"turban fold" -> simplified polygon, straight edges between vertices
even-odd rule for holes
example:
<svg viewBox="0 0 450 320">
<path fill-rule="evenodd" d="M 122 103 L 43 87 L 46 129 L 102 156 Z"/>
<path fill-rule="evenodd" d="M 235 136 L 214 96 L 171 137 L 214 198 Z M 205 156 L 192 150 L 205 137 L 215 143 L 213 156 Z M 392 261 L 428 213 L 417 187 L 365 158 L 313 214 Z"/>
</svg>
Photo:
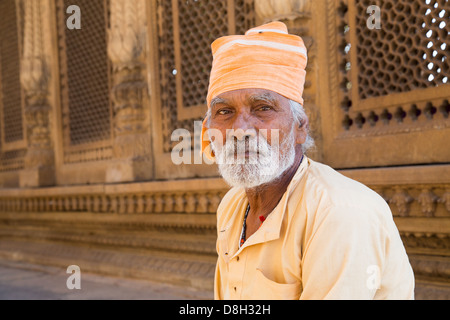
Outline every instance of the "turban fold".
<svg viewBox="0 0 450 320">
<path fill-rule="evenodd" d="M 289 34 L 285 23 L 275 21 L 249 30 L 243 35 L 236 35 L 220 37 L 211 44 L 213 60 L 207 97 L 208 109 L 212 99 L 222 93 L 239 89 L 257 88 L 270 90 L 303 105 L 302 97 L 306 75 L 307 51 L 303 41 L 299 36 Z M 210 147 L 209 137 L 203 135 L 207 131 L 205 118 L 202 130 L 202 150 L 208 157 L 213 157 Z"/>
</svg>

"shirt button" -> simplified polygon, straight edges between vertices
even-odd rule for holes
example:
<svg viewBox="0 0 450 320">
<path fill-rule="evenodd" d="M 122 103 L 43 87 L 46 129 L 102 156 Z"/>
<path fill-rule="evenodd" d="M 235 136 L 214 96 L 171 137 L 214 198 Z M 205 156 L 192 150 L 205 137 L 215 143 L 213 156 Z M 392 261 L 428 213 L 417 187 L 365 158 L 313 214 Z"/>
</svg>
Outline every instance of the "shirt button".
<svg viewBox="0 0 450 320">
<path fill-rule="evenodd" d="M 238 288 L 234 287 L 234 291 L 237 291 L 237 289 Z"/>
<path fill-rule="evenodd" d="M 239 256 L 237 256 L 237 261 L 239 261 Z"/>
</svg>

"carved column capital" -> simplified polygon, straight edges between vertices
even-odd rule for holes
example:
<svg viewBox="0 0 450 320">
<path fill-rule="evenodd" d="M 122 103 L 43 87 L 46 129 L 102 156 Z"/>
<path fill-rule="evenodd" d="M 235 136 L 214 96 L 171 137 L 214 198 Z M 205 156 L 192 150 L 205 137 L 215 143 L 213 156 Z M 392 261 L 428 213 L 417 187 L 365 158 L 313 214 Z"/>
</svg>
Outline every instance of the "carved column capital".
<svg viewBox="0 0 450 320">
<path fill-rule="evenodd" d="M 108 55 L 113 65 L 113 86 L 111 93 L 113 105 L 114 140 L 113 151 L 114 159 L 107 170 L 107 182 L 133 181 L 151 178 L 151 143 L 149 125 L 149 110 L 145 107 L 148 103 L 147 84 L 147 73 L 145 60 L 147 43 L 146 8 L 145 0 L 110 0 L 110 28 L 108 32 Z"/>
<path fill-rule="evenodd" d="M 146 27 L 145 4 L 145 0 L 111 0 L 110 5 L 111 19 L 111 26 L 108 32 L 108 54 L 115 68 L 129 67 L 133 68 L 139 61 L 146 48 Z"/>
<path fill-rule="evenodd" d="M 114 85 L 112 89 L 111 95 L 114 105 L 114 133 L 116 137 L 143 133 L 146 131 L 145 124 L 146 115 L 143 109 L 147 85 L 146 78 L 146 66 L 143 59 L 146 45 L 146 33 L 145 0 L 136 0 L 132 1 L 124 0 L 111 0 L 110 4 L 111 18 L 111 26 L 108 32 L 109 39 L 108 44 L 108 54 L 113 66 Z M 134 154 L 123 155 L 116 152 L 115 157 L 134 156 Z"/>
<path fill-rule="evenodd" d="M 43 48 L 44 45 L 43 40 L 44 37 L 43 32 L 42 10 L 41 6 L 42 4 L 40 0 L 23 0 L 24 13 L 23 52 L 21 63 L 21 82 L 24 89 L 27 94 L 31 94 L 38 92 L 46 91 L 48 80 L 48 72 L 47 63 Z"/>
<path fill-rule="evenodd" d="M 279 20 L 293 20 L 296 18 L 301 17 L 309 13 L 311 4 L 311 0 L 255 0 L 255 9 L 257 24 L 265 23 L 270 21 Z"/>
</svg>

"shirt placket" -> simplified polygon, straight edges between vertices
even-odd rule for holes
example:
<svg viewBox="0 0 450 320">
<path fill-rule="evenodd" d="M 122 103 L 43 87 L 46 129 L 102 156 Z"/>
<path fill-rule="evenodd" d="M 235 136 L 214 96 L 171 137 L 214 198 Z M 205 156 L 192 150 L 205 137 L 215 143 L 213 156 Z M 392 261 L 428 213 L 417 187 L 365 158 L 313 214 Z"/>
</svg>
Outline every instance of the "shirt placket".
<svg viewBox="0 0 450 320">
<path fill-rule="evenodd" d="M 246 266 L 247 255 L 246 253 L 247 250 L 239 250 L 230 260 L 228 264 L 229 272 L 229 290 L 231 299 L 240 299 L 242 294 L 242 285 L 244 281 Z"/>
</svg>

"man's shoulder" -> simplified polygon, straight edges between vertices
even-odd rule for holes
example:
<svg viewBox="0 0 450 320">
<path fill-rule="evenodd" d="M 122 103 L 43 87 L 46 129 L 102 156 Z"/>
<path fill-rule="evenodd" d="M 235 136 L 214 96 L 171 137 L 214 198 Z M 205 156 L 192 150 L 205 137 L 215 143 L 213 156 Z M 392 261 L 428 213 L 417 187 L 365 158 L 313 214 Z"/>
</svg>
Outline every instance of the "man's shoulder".
<svg viewBox="0 0 450 320">
<path fill-rule="evenodd" d="M 385 204 L 384 199 L 374 191 L 362 183 L 348 177 L 339 172 L 327 165 L 317 162 L 312 161 L 308 171 L 306 184 L 307 190 L 314 190 L 316 194 L 326 199 L 329 204 L 336 205 L 344 205 L 356 206 L 361 205 L 365 207 L 368 205 L 375 203 L 380 204 Z"/>
<path fill-rule="evenodd" d="M 383 224 L 390 224 L 392 219 L 392 213 L 387 203 L 381 196 L 371 189 L 363 184 L 357 181 L 347 177 L 328 166 L 317 162 L 312 162 L 309 168 L 303 191 L 304 195 L 304 205 L 309 209 L 306 211 L 315 216 L 313 220 L 319 221 L 327 216 L 327 219 L 341 221 L 358 220 L 362 219 L 373 222 L 377 221 Z"/>
</svg>

